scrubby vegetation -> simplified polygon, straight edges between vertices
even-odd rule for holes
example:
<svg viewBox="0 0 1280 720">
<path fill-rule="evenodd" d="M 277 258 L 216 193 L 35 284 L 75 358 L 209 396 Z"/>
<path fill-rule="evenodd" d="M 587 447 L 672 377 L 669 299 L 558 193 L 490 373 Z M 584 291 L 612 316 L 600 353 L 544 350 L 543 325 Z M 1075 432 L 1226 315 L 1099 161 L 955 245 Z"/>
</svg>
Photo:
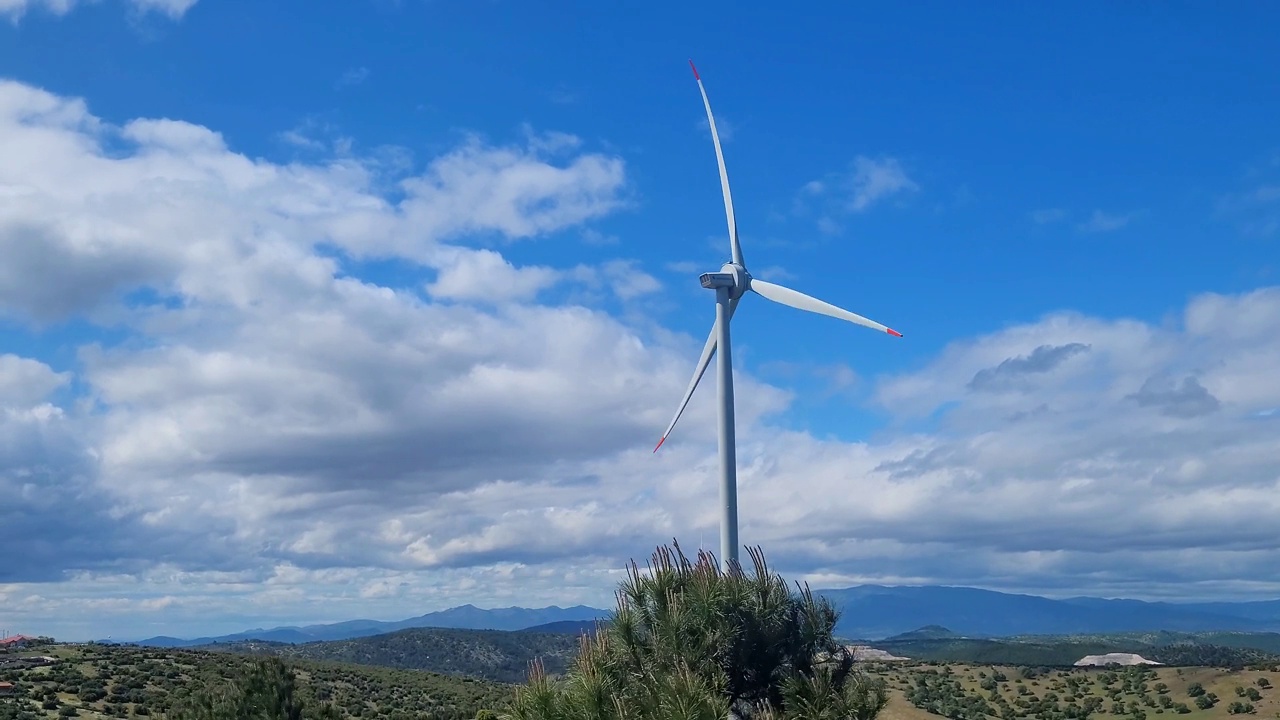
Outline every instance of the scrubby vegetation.
<svg viewBox="0 0 1280 720">
<path fill-rule="evenodd" d="M 885 679 L 891 689 L 890 711 L 896 720 L 921 720 L 936 716 L 966 720 L 982 718 L 1064 720 L 1111 715 L 1120 720 L 1153 720 L 1157 714 L 1200 720 L 1238 714 L 1280 717 L 1280 697 L 1272 697 L 1269 679 L 1260 670 L 1237 671 L 1224 668 L 1139 666 L 1095 668 L 1049 668 L 990 666 L 937 663 L 879 663 L 868 666 L 868 673 Z M 1229 695 L 1237 697 L 1231 702 L 1220 700 Z"/>
<path fill-rule="evenodd" d="M 0 682 L 14 683 L 14 695 L 0 699 L 0 720 L 28 720 L 51 717 L 135 718 L 168 717 L 217 719 L 223 716 L 199 714 L 197 709 L 217 698 L 216 708 L 238 707 L 237 692 L 244 688 L 284 688 L 286 684 L 273 685 L 251 672 L 262 659 L 237 654 L 95 645 L 64 646 L 43 650 L 57 659 L 52 665 L 0 670 Z M 505 707 L 513 687 L 476 678 L 461 678 L 430 673 L 315 661 L 288 661 L 284 667 L 293 673 L 290 707 L 310 709 L 305 717 L 341 717 L 396 720 L 430 717 L 445 720 L 469 720 L 482 710 Z M 276 673 L 274 682 L 285 676 Z"/>
</svg>

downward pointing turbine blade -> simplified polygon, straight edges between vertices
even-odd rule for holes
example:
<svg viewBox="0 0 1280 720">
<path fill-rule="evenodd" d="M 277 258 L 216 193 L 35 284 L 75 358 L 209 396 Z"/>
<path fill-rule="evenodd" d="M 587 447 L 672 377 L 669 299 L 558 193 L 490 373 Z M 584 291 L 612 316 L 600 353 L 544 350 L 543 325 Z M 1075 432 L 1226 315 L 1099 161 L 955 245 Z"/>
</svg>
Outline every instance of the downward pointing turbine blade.
<svg viewBox="0 0 1280 720">
<path fill-rule="evenodd" d="M 655 454 L 670 434 L 690 401 L 692 395 L 715 353 L 717 345 L 718 324 L 714 323 L 706 342 L 693 376 L 671 422 L 663 434 L 653 451 Z M 730 319 L 736 309 L 740 298 L 736 298 L 730 301 L 728 312 Z"/>
<path fill-rule="evenodd" d="M 903 337 L 900 333 L 874 321 L 786 287 L 752 278 L 750 282 L 750 289 L 775 302 L 795 308 L 840 319 L 870 328 L 882 331 L 897 337 Z"/>
<path fill-rule="evenodd" d="M 731 251 L 732 262 L 739 265 L 744 265 L 739 242 L 727 173 L 717 129 L 707 94 L 693 61 L 689 60 L 690 65 L 699 87 L 706 111 L 716 153 L 728 226 Z"/>
</svg>

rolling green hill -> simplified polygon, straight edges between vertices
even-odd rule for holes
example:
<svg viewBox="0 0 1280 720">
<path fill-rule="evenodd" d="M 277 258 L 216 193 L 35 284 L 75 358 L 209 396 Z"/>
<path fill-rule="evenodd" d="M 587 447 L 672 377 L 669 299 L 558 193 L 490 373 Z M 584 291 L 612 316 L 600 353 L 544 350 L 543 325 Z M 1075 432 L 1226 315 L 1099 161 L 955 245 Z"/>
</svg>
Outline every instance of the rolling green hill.
<svg viewBox="0 0 1280 720">
<path fill-rule="evenodd" d="M 469 676 L 507 683 L 521 682 L 526 678 L 529 665 L 535 658 L 541 658 L 547 671 L 554 674 L 562 673 L 576 656 L 580 646 L 579 636 L 571 633 L 551 633 L 431 628 L 413 628 L 385 634 L 344 640 L 291 644 L 248 641 L 209 645 L 203 649 L 256 654 L 272 654 L 284 658 L 334 661 L 412 670 L 426 670 L 444 674 Z"/>
</svg>

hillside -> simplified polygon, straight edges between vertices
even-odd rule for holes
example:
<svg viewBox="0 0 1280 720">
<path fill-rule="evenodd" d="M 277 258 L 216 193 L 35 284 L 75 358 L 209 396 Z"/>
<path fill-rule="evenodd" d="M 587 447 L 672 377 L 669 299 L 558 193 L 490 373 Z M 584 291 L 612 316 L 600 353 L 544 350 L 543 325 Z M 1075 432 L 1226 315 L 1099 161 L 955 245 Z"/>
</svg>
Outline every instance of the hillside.
<svg viewBox="0 0 1280 720">
<path fill-rule="evenodd" d="M 1280 633 L 1268 632 L 1189 632 L 1154 631 L 1148 632 L 1085 634 L 1066 636 L 1025 636 L 1009 638 L 1013 640 L 1040 641 L 1049 640 L 1096 641 L 1115 643 L 1138 643 L 1157 646 L 1188 644 L 1213 645 L 1235 648 L 1249 648 L 1280 655 Z"/>
<path fill-rule="evenodd" d="M 293 644 L 246 641 L 205 646 L 204 649 L 253 654 L 270 654 L 289 659 L 323 660 L 474 677 L 515 684 L 525 680 L 530 663 L 540 657 L 549 673 L 561 673 L 572 661 L 580 647 L 578 634 L 425 628 L 413 628 L 387 634 L 346 640 Z"/>
<path fill-rule="evenodd" d="M 17 697 L 0 698 L 0 718 L 69 716 L 108 717 L 162 717 L 167 708 L 204 682 L 234 676 L 253 660 L 249 656 L 226 653 L 100 645 L 57 645 L 39 650 L 56 658 L 55 664 L 16 669 L 7 661 L 0 669 L 0 680 L 15 683 Z M 345 664 L 292 659 L 287 661 L 297 673 L 300 694 L 308 703 L 331 702 L 343 717 L 377 718 L 431 717 L 443 720 L 471 720 L 481 708 L 498 709 L 508 701 L 512 688 L 506 685 L 473 678 Z M 0 655 L 0 660 L 11 661 L 33 653 Z"/>
<path fill-rule="evenodd" d="M 1206 634 L 1200 640 L 1186 635 L 1167 634 L 1151 636 L 1133 634 L 1053 637 L 1049 636 L 991 639 L 949 637 L 915 637 L 910 633 L 896 638 L 874 643 L 874 647 L 901 656 L 924 661 L 1036 666 L 1070 666 L 1084 656 L 1114 653 L 1134 653 L 1163 664 L 1173 666 L 1212 666 L 1228 668 L 1242 668 L 1247 666 L 1280 664 L 1280 654 L 1250 645 L 1249 634 L 1234 634 L 1237 646 L 1216 645 L 1211 642 L 1219 634 Z M 1256 646 L 1269 647 L 1274 640 L 1271 634 L 1258 634 Z"/>
<path fill-rule="evenodd" d="M 207 649 L 315 660 L 327 660 L 479 677 L 502 682 L 523 682 L 530 662 L 540 657 L 551 674 L 565 671 L 578 651 L 581 632 L 486 631 L 424 628 L 362 638 L 295 645 L 255 641 L 210 645 Z M 1069 667 L 1083 657 L 1117 652 L 1137 654 L 1170 666 L 1208 665 L 1228 668 L 1280 663 L 1280 655 L 1267 650 L 1277 639 L 1274 634 L 1208 633 L 1199 635 L 1171 633 L 1074 636 L 1037 636 L 994 639 L 958 637 L 941 627 L 927 627 L 886 640 L 871 643 L 871 647 L 918 661 Z M 1237 646 L 1217 645 L 1211 641 L 1224 637 L 1230 637 Z"/>
</svg>

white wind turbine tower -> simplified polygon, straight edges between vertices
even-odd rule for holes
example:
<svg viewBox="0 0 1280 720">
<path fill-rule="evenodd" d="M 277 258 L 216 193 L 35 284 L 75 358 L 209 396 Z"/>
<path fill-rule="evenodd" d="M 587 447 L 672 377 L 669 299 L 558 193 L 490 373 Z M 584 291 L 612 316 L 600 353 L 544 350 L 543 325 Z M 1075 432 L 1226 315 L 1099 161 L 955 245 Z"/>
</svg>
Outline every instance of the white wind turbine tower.
<svg viewBox="0 0 1280 720">
<path fill-rule="evenodd" d="M 900 337 L 901 333 L 861 316 L 786 287 L 753 278 L 746 269 L 739 241 L 727 174 L 717 130 L 705 89 L 694 64 L 689 61 L 702 96 L 716 153 L 730 241 L 731 259 L 717 272 L 701 274 L 700 279 L 702 286 L 716 291 L 716 319 L 692 378 L 671 422 L 654 449 L 655 453 L 667 439 L 682 414 L 713 356 L 717 354 L 719 450 L 721 469 L 720 495 L 722 515 L 720 531 L 721 566 L 726 571 L 738 564 L 738 534 L 733 380 L 731 363 L 730 322 L 740 300 L 748 290 L 780 304 L 844 320 Z"/>
</svg>

